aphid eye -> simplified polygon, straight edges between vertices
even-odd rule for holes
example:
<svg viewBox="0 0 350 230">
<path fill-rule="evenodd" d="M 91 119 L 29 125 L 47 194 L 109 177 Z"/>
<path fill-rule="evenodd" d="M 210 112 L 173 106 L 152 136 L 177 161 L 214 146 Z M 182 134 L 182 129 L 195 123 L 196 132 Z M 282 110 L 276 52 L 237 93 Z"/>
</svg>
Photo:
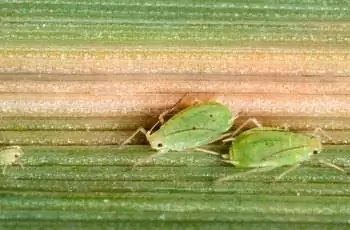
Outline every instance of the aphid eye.
<svg viewBox="0 0 350 230">
<path fill-rule="evenodd" d="M 15 154 L 14 157 L 17 158 L 20 156 L 17 154 Z"/>
<path fill-rule="evenodd" d="M 314 151 L 313 149 L 313 154 L 315 155 L 319 153 L 319 151 L 315 149 Z"/>
<path fill-rule="evenodd" d="M 212 114 L 209 115 L 211 119 L 213 116 Z"/>
<path fill-rule="evenodd" d="M 157 146 L 157 147 L 161 148 L 163 146 L 162 143 L 158 143 Z"/>
</svg>

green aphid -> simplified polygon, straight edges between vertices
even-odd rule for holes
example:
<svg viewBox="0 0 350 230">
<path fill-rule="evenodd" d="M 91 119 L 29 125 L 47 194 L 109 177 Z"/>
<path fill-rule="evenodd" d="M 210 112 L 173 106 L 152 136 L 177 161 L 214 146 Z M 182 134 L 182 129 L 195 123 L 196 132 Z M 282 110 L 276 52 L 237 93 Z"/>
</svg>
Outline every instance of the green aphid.
<svg viewBox="0 0 350 230">
<path fill-rule="evenodd" d="M 215 102 L 206 102 L 193 105 L 179 112 L 165 122 L 164 121 L 163 116 L 173 110 L 176 106 L 171 109 L 163 113 L 159 117 L 159 121 L 148 131 L 141 127 L 125 141 L 121 144 L 123 145 L 129 142 L 137 133 L 142 132 L 146 137 L 151 146 L 151 148 L 156 150 L 157 153 L 142 159 L 134 164 L 134 167 L 153 158 L 168 152 L 174 151 L 193 150 L 204 152 L 211 154 L 219 155 L 219 153 L 212 151 L 200 148 L 199 147 L 216 141 L 228 136 L 226 132 L 231 128 L 234 122 L 235 118 L 227 107 L 222 104 Z M 158 130 L 153 132 L 153 129 L 160 123 L 162 124 Z M 182 100 L 180 99 L 177 104 Z"/>
<path fill-rule="evenodd" d="M 320 163 L 326 165 L 342 172 L 347 173 L 344 169 L 316 157 L 322 150 L 322 145 L 320 136 L 314 135 L 318 132 L 321 132 L 325 135 L 321 129 L 316 129 L 313 135 L 307 135 L 298 133 L 294 133 L 287 130 L 265 127 L 258 127 L 246 131 L 235 137 L 230 148 L 228 158 L 225 162 L 233 164 L 236 168 L 253 168 L 248 171 L 234 174 L 221 178 L 216 182 L 220 182 L 233 179 L 238 176 L 245 176 L 254 173 L 259 173 L 269 171 L 282 166 L 292 166 L 276 178 L 278 180 L 287 174 L 299 167 L 303 162 L 314 159 Z"/>
<path fill-rule="evenodd" d="M 14 164 L 18 164 L 21 168 L 24 168 L 22 164 L 19 162 L 18 161 L 20 158 L 24 153 L 22 149 L 18 146 L 9 146 L 1 149 L 0 150 L 0 165 L 3 166 L 2 174 L 5 175 L 7 167 L 10 165 Z"/>
</svg>

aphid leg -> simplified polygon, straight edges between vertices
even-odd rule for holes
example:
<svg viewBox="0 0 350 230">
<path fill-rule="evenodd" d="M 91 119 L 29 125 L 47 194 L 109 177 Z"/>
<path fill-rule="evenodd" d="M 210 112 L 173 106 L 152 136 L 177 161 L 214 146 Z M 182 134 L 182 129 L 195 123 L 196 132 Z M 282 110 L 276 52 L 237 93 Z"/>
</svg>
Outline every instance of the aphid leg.
<svg viewBox="0 0 350 230">
<path fill-rule="evenodd" d="M 236 140 L 235 139 L 234 137 L 230 137 L 230 138 L 223 139 L 222 142 L 224 143 L 232 141 Z"/>
<path fill-rule="evenodd" d="M 123 146 L 129 142 L 140 132 L 141 132 L 146 136 L 147 140 L 150 134 L 151 134 L 153 130 L 159 123 L 163 124 L 164 122 L 164 116 L 165 116 L 169 113 L 176 109 L 176 108 L 180 103 L 185 96 L 187 96 L 188 93 L 187 93 L 179 99 L 172 108 L 169 109 L 161 113 L 158 118 L 158 121 L 147 131 L 142 127 L 138 128 L 134 133 L 121 144 L 120 143 L 119 149 Z"/>
<path fill-rule="evenodd" d="M 222 162 L 231 164 L 235 166 L 239 164 L 240 163 L 235 161 L 229 160 L 219 160 Z"/>
<path fill-rule="evenodd" d="M 231 133 L 228 133 L 224 134 L 217 138 L 209 142 L 208 144 L 210 144 L 223 139 L 226 137 L 231 135 Z M 232 139 L 234 139 L 233 137 Z"/>
<path fill-rule="evenodd" d="M 132 170 L 134 170 L 137 166 L 149 161 L 150 160 L 154 158 L 158 157 L 164 154 L 163 152 L 158 152 L 156 153 L 155 153 L 149 156 L 143 158 L 139 160 L 135 163 L 133 165 L 131 169 Z"/>
<path fill-rule="evenodd" d="M 206 153 L 217 156 L 220 156 L 221 154 L 217 152 L 201 148 L 195 148 L 196 151 L 197 149 L 197 151 Z"/>
<path fill-rule="evenodd" d="M 8 165 L 4 165 L 2 172 L 2 175 L 5 175 L 7 167 L 8 167 Z"/>
<path fill-rule="evenodd" d="M 25 168 L 23 164 L 19 162 L 16 162 L 16 164 L 20 166 L 23 171 L 24 169 Z"/>
<path fill-rule="evenodd" d="M 232 127 L 233 126 L 235 121 L 239 116 L 240 115 L 235 115 L 237 116 L 232 117 L 229 121 L 228 123 L 231 129 Z"/>
<path fill-rule="evenodd" d="M 222 159 L 229 159 L 230 155 L 228 154 L 223 154 L 221 155 Z"/>
<path fill-rule="evenodd" d="M 313 131 L 312 135 L 318 137 L 316 136 L 320 137 L 320 134 L 324 137 L 328 139 L 328 141 L 332 141 L 332 137 L 331 137 L 321 128 L 315 128 L 314 133 Z"/>
<path fill-rule="evenodd" d="M 278 180 L 279 180 L 286 175 L 291 172 L 298 168 L 301 164 L 299 163 L 297 164 L 295 164 L 293 165 L 282 173 L 275 179 Z"/>
<path fill-rule="evenodd" d="M 228 181 L 234 179 L 235 177 L 239 177 L 246 176 L 251 174 L 263 172 L 270 171 L 276 168 L 275 166 L 271 167 L 267 167 L 255 168 L 244 172 L 232 174 L 232 175 L 221 178 L 216 180 L 214 183 L 220 183 L 224 181 Z"/>
<path fill-rule="evenodd" d="M 118 149 L 121 149 L 122 145 L 123 146 L 132 140 L 139 132 L 143 133 L 146 137 L 148 139 L 149 134 L 149 130 L 148 132 L 142 127 L 139 128 L 129 137 L 122 143 L 120 144 Z"/>
<path fill-rule="evenodd" d="M 262 126 L 255 118 L 250 118 L 247 120 L 234 131 L 230 133 L 224 135 L 228 136 L 232 136 L 229 138 L 227 138 L 222 141 L 224 142 L 228 142 L 234 140 L 234 136 L 238 133 L 245 127 L 250 123 L 254 123 L 253 124 L 258 127 L 262 127 Z"/>
<path fill-rule="evenodd" d="M 346 174 L 347 174 L 347 171 L 346 171 L 342 168 L 336 165 L 326 161 L 318 159 L 319 163 L 320 163 L 335 169 Z"/>
</svg>

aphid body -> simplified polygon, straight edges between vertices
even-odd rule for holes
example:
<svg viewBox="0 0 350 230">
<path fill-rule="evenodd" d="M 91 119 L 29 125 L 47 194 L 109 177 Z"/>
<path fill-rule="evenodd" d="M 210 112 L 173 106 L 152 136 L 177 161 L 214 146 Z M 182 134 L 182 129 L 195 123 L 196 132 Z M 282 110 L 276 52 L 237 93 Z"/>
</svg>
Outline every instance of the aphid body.
<svg viewBox="0 0 350 230">
<path fill-rule="evenodd" d="M 159 121 L 148 131 L 141 127 L 130 137 L 121 145 L 123 145 L 130 141 L 138 132 L 142 132 L 145 136 L 153 149 L 157 150 L 157 153 L 150 156 L 136 163 L 134 167 L 139 164 L 152 158 L 171 151 L 176 151 L 189 150 L 191 149 L 217 155 L 220 155 L 218 153 L 208 150 L 200 148 L 199 147 L 219 140 L 227 136 L 226 132 L 231 128 L 236 117 L 232 115 L 231 111 L 224 105 L 216 102 L 206 102 L 190 106 L 176 114 L 164 123 L 162 116 L 164 113 L 159 117 Z M 162 123 L 159 129 L 153 132 L 153 130 L 158 123 Z"/>
<path fill-rule="evenodd" d="M 307 135 L 298 133 L 294 133 L 286 130 L 266 127 L 258 127 L 246 131 L 237 136 L 232 143 L 229 151 L 228 160 L 224 161 L 232 164 L 238 168 L 254 168 L 246 172 L 238 173 L 219 179 L 218 181 L 230 180 L 232 177 L 248 175 L 252 173 L 268 171 L 272 170 L 278 167 L 290 165 L 291 167 L 278 176 L 277 179 L 281 178 L 301 165 L 302 162 L 309 160 L 322 151 L 322 144 L 320 138 L 316 136 Z M 319 162 L 343 172 L 345 172 L 345 170 L 333 164 L 317 158 L 314 158 Z"/>
<path fill-rule="evenodd" d="M 209 103 L 197 104 L 189 107 L 181 111 L 172 117 L 167 121 L 156 131 L 146 135 L 147 138 L 152 148 L 164 153 L 170 151 L 180 151 L 188 149 L 192 149 L 210 143 L 219 139 L 226 132 L 230 129 L 233 124 L 234 120 L 231 113 L 227 107 L 219 103 L 213 102 L 207 102 Z"/>
<path fill-rule="evenodd" d="M 236 137 L 235 141 L 232 143 L 229 154 L 232 161 L 237 162 L 236 167 L 252 168 L 259 167 L 279 167 L 285 165 L 291 165 L 308 160 L 313 155 L 322 151 L 322 145 L 320 141 L 317 137 L 295 133 L 283 130 L 279 130 L 268 128 L 255 128 L 242 133 Z"/>
</svg>

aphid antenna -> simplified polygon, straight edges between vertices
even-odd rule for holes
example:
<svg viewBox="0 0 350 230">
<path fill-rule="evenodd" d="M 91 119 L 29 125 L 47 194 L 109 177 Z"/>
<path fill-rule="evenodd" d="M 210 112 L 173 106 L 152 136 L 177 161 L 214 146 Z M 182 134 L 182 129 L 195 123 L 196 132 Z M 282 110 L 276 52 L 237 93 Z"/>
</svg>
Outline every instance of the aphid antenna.
<svg viewBox="0 0 350 230">
<path fill-rule="evenodd" d="M 334 164 L 324 160 L 318 159 L 317 160 L 318 162 L 334 169 L 343 173 L 348 174 L 350 173 L 348 172 L 344 169 Z"/>
<path fill-rule="evenodd" d="M 158 121 L 151 129 L 155 127 L 158 123 L 163 124 L 164 122 L 164 117 L 168 115 L 170 113 L 174 111 L 181 103 L 185 97 L 187 97 L 188 94 L 189 96 L 189 92 L 186 92 L 171 108 L 164 111 L 159 115 L 158 120 Z"/>
</svg>

